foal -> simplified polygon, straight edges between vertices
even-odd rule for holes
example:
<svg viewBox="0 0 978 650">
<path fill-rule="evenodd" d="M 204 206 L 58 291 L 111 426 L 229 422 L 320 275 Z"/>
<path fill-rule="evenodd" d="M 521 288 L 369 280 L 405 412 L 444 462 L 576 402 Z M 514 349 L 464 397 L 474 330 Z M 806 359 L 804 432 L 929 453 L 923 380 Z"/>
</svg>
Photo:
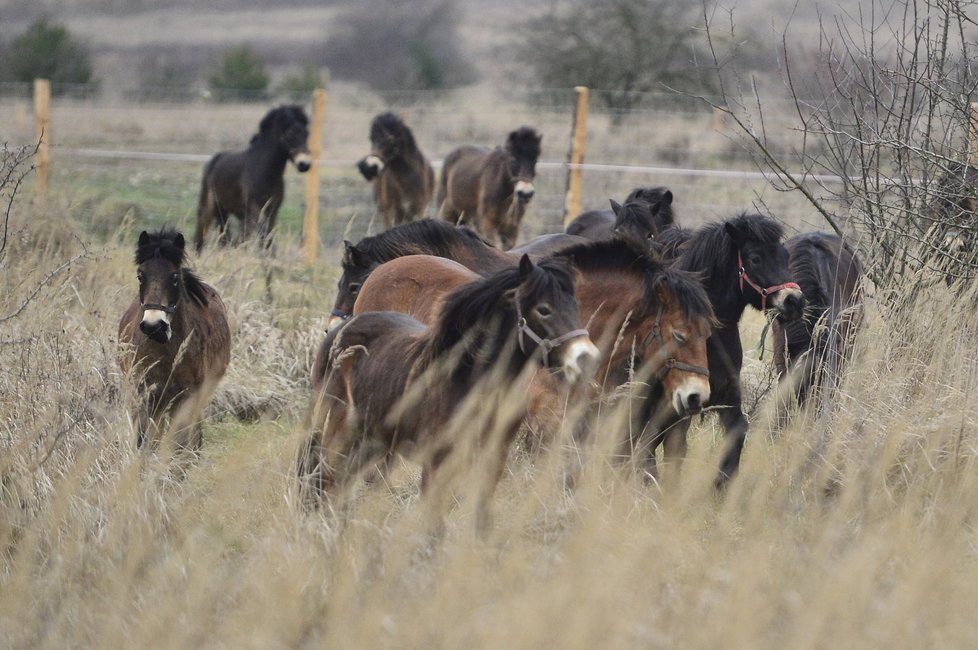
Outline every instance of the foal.
<svg viewBox="0 0 978 650">
<path fill-rule="evenodd" d="M 135 256 L 139 293 L 123 315 L 119 325 L 120 365 L 126 375 L 135 373 L 141 402 L 137 416 L 137 446 L 141 446 L 147 435 L 152 435 L 154 445 L 158 443 L 159 433 L 164 430 L 163 423 L 181 404 L 193 400 L 198 410 L 206 404 L 226 369 L 230 358 L 230 334 L 224 305 L 216 290 L 203 282 L 185 266 L 185 240 L 182 234 L 170 229 L 163 229 L 156 233 L 141 232 Z M 195 421 L 192 426 L 178 431 L 177 446 L 198 450 L 203 440 L 200 423 Z"/>
<path fill-rule="evenodd" d="M 672 208 L 673 196 L 671 191 L 663 187 L 640 188 L 633 189 L 621 205 L 611 199 L 611 210 L 598 210 L 585 212 L 576 217 L 566 228 L 565 233 L 596 241 L 615 238 L 626 239 L 643 248 L 647 248 L 664 229 L 673 226 L 675 220 Z"/>
</svg>

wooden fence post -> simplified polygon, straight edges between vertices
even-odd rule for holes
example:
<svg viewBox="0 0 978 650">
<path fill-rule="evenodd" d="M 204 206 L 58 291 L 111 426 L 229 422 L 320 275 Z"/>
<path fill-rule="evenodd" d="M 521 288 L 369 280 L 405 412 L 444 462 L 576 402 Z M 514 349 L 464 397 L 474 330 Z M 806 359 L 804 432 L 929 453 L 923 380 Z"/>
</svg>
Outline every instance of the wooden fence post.
<svg viewBox="0 0 978 650">
<path fill-rule="evenodd" d="M 37 195 L 42 196 L 46 195 L 48 188 L 49 162 L 50 158 L 49 145 L 51 136 L 50 129 L 50 115 L 51 93 L 50 81 L 46 79 L 34 79 L 34 106 L 36 133 L 38 145 L 35 162 L 36 176 L 36 189 Z"/>
<path fill-rule="evenodd" d="M 305 196 L 305 209 L 303 223 L 303 236 L 302 245 L 304 261 L 310 264 L 316 260 L 319 246 L 319 215 L 320 159 L 322 152 L 323 127 L 324 123 L 327 94 L 325 88 L 317 88 L 313 94 L 313 110 L 308 143 L 312 164 L 306 175 Z"/>
<path fill-rule="evenodd" d="M 579 166 L 583 163 L 587 126 L 588 100 L 588 87 L 578 86 L 575 90 L 576 100 L 572 126 L 571 142 L 567 161 L 569 165 L 567 179 L 563 220 L 565 226 L 581 212 L 582 172 Z"/>
</svg>

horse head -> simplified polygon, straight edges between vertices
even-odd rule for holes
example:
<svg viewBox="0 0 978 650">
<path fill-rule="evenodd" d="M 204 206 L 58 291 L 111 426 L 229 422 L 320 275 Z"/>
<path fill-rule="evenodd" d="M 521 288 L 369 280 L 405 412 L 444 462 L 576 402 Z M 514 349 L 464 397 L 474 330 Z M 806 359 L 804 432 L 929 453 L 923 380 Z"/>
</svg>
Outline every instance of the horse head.
<svg viewBox="0 0 978 650">
<path fill-rule="evenodd" d="M 765 312 L 768 306 L 777 311 L 777 318 L 786 322 L 796 320 L 804 314 L 805 298 L 798 284 L 793 281 L 789 267 L 789 254 L 782 241 L 784 231 L 776 222 L 760 215 L 742 215 L 724 223 L 725 233 L 732 242 L 737 254 L 737 274 L 741 292 L 754 307 Z"/>
<path fill-rule="evenodd" d="M 663 187 L 636 188 L 628 196 L 622 206 L 611 200 L 611 206 L 616 218 L 613 226 L 615 235 L 621 238 L 628 239 L 641 246 L 648 247 L 664 229 L 674 226 L 674 215 L 672 209 L 673 195 L 671 191 Z"/>
<path fill-rule="evenodd" d="M 301 107 L 297 105 L 284 105 L 270 111 L 262 120 L 259 126 L 259 138 L 262 142 L 271 143 L 279 147 L 294 164 L 299 172 L 306 172 L 311 168 L 312 160 L 308 146 L 309 131 L 308 126 L 308 119 Z"/>
<path fill-rule="evenodd" d="M 512 132 L 508 136 L 505 148 L 509 156 L 509 170 L 510 176 L 514 182 L 514 190 L 517 198 L 522 204 L 530 201 L 534 194 L 535 166 L 540 155 L 542 136 L 530 127 L 524 126 Z"/>
<path fill-rule="evenodd" d="M 357 168 L 367 181 L 375 179 L 388 164 L 417 148 L 413 135 L 402 119 L 390 111 L 377 115 L 372 122 L 370 130 L 371 153 L 357 162 Z"/>
<path fill-rule="evenodd" d="M 342 273 L 337 284 L 337 295 L 326 326 L 327 331 L 334 329 L 351 316 L 359 289 L 370 273 L 378 264 L 354 244 L 344 240 L 344 254 L 342 260 Z"/>
<path fill-rule="evenodd" d="M 166 343 L 172 338 L 172 322 L 184 293 L 182 266 L 185 256 L 185 239 L 181 233 L 166 228 L 158 233 L 141 232 L 136 251 L 137 278 L 139 285 L 139 298 L 143 313 L 138 327 L 149 339 L 158 343 Z"/>
<path fill-rule="evenodd" d="M 598 358 L 598 351 L 580 322 L 579 305 L 574 293 L 574 271 L 565 259 L 554 258 L 537 265 L 532 262 L 528 255 L 522 255 L 519 264 L 520 283 L 515 292 L 514 300 L 517 318 L 517 333 L 520 350 L 530 358 L 538 355 L 544 366 L 557 371 L 565 381 L 572 384 L 594 369 Z"/>
</svg>

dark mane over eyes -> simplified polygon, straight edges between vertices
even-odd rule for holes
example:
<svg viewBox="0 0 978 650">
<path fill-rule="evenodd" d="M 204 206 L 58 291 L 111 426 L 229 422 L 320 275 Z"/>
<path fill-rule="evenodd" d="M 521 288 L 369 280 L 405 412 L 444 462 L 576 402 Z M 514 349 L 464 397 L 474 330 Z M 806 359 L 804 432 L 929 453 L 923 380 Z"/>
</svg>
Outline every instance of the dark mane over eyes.
<svg viewBox="0 0 978 650">
<path fill-rule="evenodd" d="M 424 219 L 397 226 L 377 235 L 365 238 L 356 244 L 356 248 L 364 257 L 377 264 L 392 260 L 407 254 L 421 253 L 451 258 L 453 252 L 458 246 L 473 247 L 487 247 L 491 245 L 477 233 L 469 228 L 455 226 L 441 220 L 431 219 Z"/>
</svg>

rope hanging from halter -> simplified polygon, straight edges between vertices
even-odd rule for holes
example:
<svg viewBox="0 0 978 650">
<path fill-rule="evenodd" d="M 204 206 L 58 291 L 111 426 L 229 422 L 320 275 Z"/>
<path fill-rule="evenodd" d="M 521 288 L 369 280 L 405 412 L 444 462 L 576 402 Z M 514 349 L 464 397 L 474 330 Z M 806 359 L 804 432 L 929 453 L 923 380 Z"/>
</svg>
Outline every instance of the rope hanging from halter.
<svg viewBox="0 0 978 650">
<path fill-rule="evenodd" d="M 708 377 L 710 374 L 708 368 L 690 365 L 680 361 L 671 355 L 664 358 L 663 365 L 657 373 L 656 380 L 660 381 L 669 370 L 675 369 L 702 375 Z M 661 333 L 661 320 L 664 308 L 660 306 L 657 312 L 656 319 L 650 332 L 647 336 L 644 342 L 643 347 L 647 348 L 652 341 L 658 341 L 664 354 L 666 349 L 666 343 Z"/>
<path fill-rule="evenodd" d="M 533 331 L 526 320 L 522 315 L 518 299 L 515 304 L 517 318 L 518 338 L 519 349 L 527 356 L 532 356 L 532 351 L 528 351 L 525 343 L 524 336 L 529 338 L 538 347 L 543 351 L 543 366 L 549 367 L 549 353 L 563 343 L 569 340 L 583 336 L 589 336 L 588 330 L 582 328 L 570 331 L 553 339 L 542 338 Z"/>
<path fill-rule="evenodd" d="M 738 272 L 740 288 L 741 292 L 744 293 L 744 284 L 745 282 L 761 296 L 762 300 L 761 312 L 766 311 L 766 302 L 767 296 L 777 292 L 779 290 L 791 288 L 800 290 L 800 286 L 794 282 L 788 282 L 764 288 L 753 281 L 748 275 L 746 269 L 743 264 L 740 250 L 738 250 Z"/>
</svg>

